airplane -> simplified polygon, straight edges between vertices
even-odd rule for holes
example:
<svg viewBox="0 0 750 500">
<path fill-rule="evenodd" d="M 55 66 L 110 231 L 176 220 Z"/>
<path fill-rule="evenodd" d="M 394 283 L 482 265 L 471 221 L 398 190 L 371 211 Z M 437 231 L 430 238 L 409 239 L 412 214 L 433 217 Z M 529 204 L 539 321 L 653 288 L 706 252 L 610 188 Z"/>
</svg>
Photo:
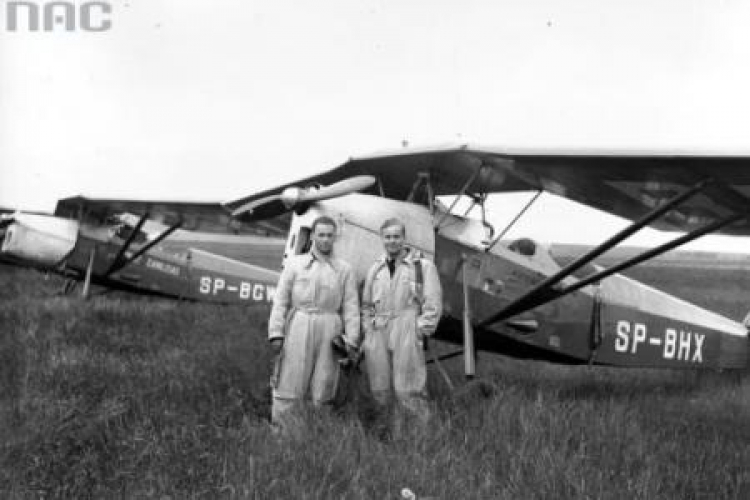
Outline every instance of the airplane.
<svg viewBox="0 0 750 500">
<path fill-rule="evenodd" d="M 72 212 L 102 207 L 140 215 L 142 221 L 151 213 L 164 213 L 178 221 L 195 217 L 219 227 L 228 227 L 227 215 L 239 225 L 268 223 L 291 213 L 291 219 L 274 227 L 289 229 L 282 247 L 283 259 L 308 251 L 312 221 L 320 215 L 330 215 L 339 224 L 335 252 L 353 265 L 361 284 L 371 263 L 383 252 L 378 230 L 384 219 L 395 216 L 407 222 L 406 243 L 436 263 L 443 288 L 443 315 L 435 337 L 463 347 L 436 359 L 463 355 L 466 378 L 475 377 L 477 349 L 528 359 L 538 359 L 569 364 L 696 369 L 737 369 L 746 367 L 748 356 L 748 332 L 745 325 L 628 278 L 617 273 L 708 234 L 750 235 L 750 157 L 641 153 L 510 150 L 467 145 L 451 145 L 425 149 L 407 148 L 350 159 L 334 169 L 222 204 L 194 204 L 184 202 L 71 199 L 60 212 L 72 218 Z M 571 262 L 559 263 L 544 245 L 528 239 L 504 240 L 509 227 L 497 232 L 487 217 L 486 202 L 491 194 L 524 191 L 537 193 L 515 218 L 515 223 L 544 191 L 629 219 L 630 225 Z M 644 227 L 681 232 L 685 234 L 606 269 L 594 263 L 595 259 Z M 224 290 L 226 277 L 207 274 L 206 290 Z M 131 244 L 118 242 L 118 252 L 125 252 Z"/>
<path fill-rule="evenodd" d="M 326 214 L 339 223 L 335 253 L 352 264 L 361 282 L 373 260 L 383 253 L 378 230 L 385 218 L 398 217 L 407 223 L 406 243 L 435 262 L 443 288 L 443 315 L 435 337 L 464 346 L 444 356 L 463 355 L 466 378 L 475 377 L 477 349 L 562 363 L 631 367 L 743 369 L 748 361 L 748 331 L 745 325 L 628 278 L 617 273 L 710 233 L 750 235 L 750 157 L 666 154 L 662 153 L 545 152 L 453 145 L 424 149 L 408 148 L 350 159 L 337 168 L 224 204 L 234 218 L 247 223 L 293 212 L 283 259 L 308 250 L 312 220 Z M 508 228 L 497 233 L 487 217 L 486 202 L 491 194 L 522 191 L 537 192 L 549 192 L 630 220 L 629 226 L 567 264 L 556 261 L 546 247 L 526 238 L 509 242 L 502 240 Z M 681 231 L 683 235 L 606 269 L 592 261 L 647 225 L 660 230 Z M 339 197 L 319 197 L 318 192 L 335 186 Z M 471 211 L 457 211 L 468 203 Z"/>
<path fill-rule="evenodd" d="M 4 210 L 0 217 L 0 257 L 6 261 L 52 271 L 68 277 L 62 292 L 70 294 L 79 280 L 84 282 L 82 296 L 89 297 L 91 282 L 108 288 L 223 304 L 270 304 L 277 283 L 285 239 L 279 237 L 278 223 L 240 224 L 229 219 L 205 221 L 201 219 L 201 210 L 214 206 L 221 211 L 219 204 L 195 203 L 179 206 L 179 214 L 165 210 L 163 205 L 82 197 L 60 199 L 53 214 Z M 137 216 L 127 211 L 131 206 L 142 215 Z"/>
</svg>

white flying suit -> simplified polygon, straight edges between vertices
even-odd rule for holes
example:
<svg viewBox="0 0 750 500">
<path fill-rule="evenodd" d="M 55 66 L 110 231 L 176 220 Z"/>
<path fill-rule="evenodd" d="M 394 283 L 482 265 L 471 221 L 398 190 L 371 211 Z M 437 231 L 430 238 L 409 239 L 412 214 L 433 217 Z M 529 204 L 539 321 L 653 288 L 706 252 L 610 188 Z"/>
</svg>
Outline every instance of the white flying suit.
<svg viewBox="0 0 750 500">
<path fill-rule="evenodd" d="M 360 319 L 358 295 L 355 275 L 349 264 L 339 259 L 324 256 L 313 250 L 309 253 L 287 259 L 276 292 L 269 322 L 269 340 L 284 338 L 284 345 L 272 381 L 273 396 L 272 411 L 272 421 L 281 424 L 281 417 L 299 401 L 309 397 L 315 405 L 329 403 L 335 395 L 339 372 L 339 366 L 331 345 L 332 338 L 344 333 L 347 344 L 354 346 L 359 345 L 360 329 Z"/>
<path fill-rule="evenodd" d="M 425 422 L 429 415 L 425 397 L 426 373 L 423 344 L 423 336 L 433 334 L 436 328 L 442 312 L 442 293 L 438 274 L 434 264 L 426 259 L 421 259 L 423 282 L 421 295 L 418 290 L 415 266 L 416 253 L 410 249 L 396 261 L 394 273 L 391 277 L 385 256 L 375 262 L 368 272 L 363 291 L 362 311 L 365 339 L 363 344 L 364 358 L 373 396 L 380 404 L 387 404 L 393 387 L 398 402 Z"/>
</svg>

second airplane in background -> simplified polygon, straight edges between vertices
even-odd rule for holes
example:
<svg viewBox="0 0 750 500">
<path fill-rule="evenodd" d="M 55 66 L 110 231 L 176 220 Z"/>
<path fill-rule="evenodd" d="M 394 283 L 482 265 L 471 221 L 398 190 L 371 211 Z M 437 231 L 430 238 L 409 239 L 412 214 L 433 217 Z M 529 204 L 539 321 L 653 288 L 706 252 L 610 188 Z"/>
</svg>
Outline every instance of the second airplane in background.
<svg viewBox="0 0 750 500">
<path fill-rule="evenodd" d="M 242 224 L 215 217 L 222 209 L 219 204 L 163 205 L 132 200 L 106 200 L 77 197 L 59 201 L 54 214 L 26 213 L 5 213 L 0 220 L 0 256 L 7 261 L 53 271 L 68 277 L 64 291 L 71 292 L 78 282 L 83 282 L 82 293 L 88 296 L 91 283 L 111 288 L 214 303 L 249 303 L 270 304 L 279 274 L 285 239 L 278 236 L 288 224 L 281 221 L 276 223 Z M 210 220 L 203 220 L 201 214 L 205 211 L 211 214 Z M 179 205 L 179 214 L 173 211 Z"/>
</svg>

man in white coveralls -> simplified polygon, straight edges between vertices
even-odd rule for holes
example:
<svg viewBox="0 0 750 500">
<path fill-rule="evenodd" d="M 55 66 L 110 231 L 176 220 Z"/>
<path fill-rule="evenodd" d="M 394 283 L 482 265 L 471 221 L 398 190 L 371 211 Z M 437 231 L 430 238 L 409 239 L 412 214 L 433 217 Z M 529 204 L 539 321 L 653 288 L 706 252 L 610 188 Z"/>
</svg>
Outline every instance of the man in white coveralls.
<svg viewBox="0 0 750 500">
<path fill-rule="evenodd" d="M 279 429 L 289 431 L 289 412 L 303 400 L 308 398 L 317 406 L 333 402 L 339 375 L 339 363 L 332 347 L 332 339 L 342 334 L 348 351 L 359 345 L 360 329 L 359 300 L 355 274 L 350 265 L 332 255 L 337 225 L 333 219 L 323 216 L 314 221 L 311 228 L 312 247 L 309 253 L 288 258 L 280 277 L 269 321 L 269 337 L 276 359 L 272 381 L 272 423 Z"/>
<path fill-rule="evenodd" d="M 385 221 L 379 230 L 386 254 L 376 261 L 367 273 L 363 291 L 362 304 L 363 326 L 365 337 L 363 345 L 364 358 L 373 397 L 383 408 L 388 404 L 393 390 L 398 404 L 396 411 L 396 431 L 400 431 L 403 409 L 417 417 L 422 424 L 426 424 L 429 417 L 429 409 L 426 397 L 426 371 L 424 351 L 424 339 L 434 333 L 442 312 L 442 293 L 437 270 L 432 262 L 421 257 L 418 252 L 405 246 L 406 226 L 401 220 L 394 218 Z"/>
</svg>

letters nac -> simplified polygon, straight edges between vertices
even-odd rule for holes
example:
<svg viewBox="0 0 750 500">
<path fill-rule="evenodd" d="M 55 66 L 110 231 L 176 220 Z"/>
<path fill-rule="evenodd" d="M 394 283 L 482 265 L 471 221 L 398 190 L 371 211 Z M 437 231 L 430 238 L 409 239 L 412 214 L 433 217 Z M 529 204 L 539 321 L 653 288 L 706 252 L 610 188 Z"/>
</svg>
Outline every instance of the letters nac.
<svg viewBox="0 0 750 500">
<path fill-rule="evenodd" d="M 110 17 L 113 8 L 108 2 L 97 1 L 77 3 L 70 1 L 52 1 L 48 2 L 20 1 L 7 1 L 6 6 L 6 30 L 14 32 L 25 26 L 26 31 L 33 32 L 43 31 L 52 32 L 57 30 L 66 31 L 80 31 L 99 32 L 108 31 L 112 25 Z"/>
</svg>

